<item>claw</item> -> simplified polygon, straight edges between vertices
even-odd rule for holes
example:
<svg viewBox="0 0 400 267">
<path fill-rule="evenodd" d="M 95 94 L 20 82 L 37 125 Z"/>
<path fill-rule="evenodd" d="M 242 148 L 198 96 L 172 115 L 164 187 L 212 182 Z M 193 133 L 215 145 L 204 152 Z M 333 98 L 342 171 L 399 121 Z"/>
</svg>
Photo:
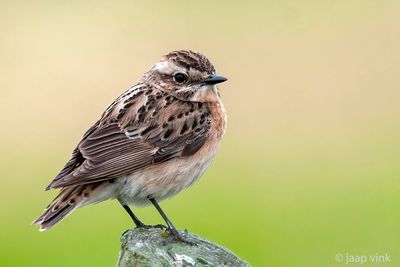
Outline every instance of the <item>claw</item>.
<svg viewBox="0 0 400 267">
<path fill-rule="evenodd" d="M 187 237 L 188 233 L 188 230 L 186 229 L 185 228 L 182 234 L 184 237 Z"/>
</svg>

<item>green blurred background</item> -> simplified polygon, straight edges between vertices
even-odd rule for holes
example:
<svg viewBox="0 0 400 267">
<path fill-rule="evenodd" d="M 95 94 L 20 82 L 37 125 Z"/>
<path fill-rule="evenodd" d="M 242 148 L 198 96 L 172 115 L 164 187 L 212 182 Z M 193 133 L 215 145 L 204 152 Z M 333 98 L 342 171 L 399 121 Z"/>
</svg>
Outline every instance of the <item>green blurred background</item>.
<svg viewBox="0 0 400 267">
<path fill-rule="evenodd" d="M 114 266 L 118 256 L 120 234 L 133 225 L 130 218 L 114 200 L 79 210 L 56 227 L 42 234 L 30 225 L 56 193 L 42 191 L 68 159 L 72 150 L 85 131 L 114 99 L 131 85 L 135 84 L 144 72 L 164 54 L 177 49 L 190 49 L 202 52 L 211 59 L 219 74 L 229 77 L 229 81 L 219 86 L 228 114 L 228 128 L 218 156 L 205 176 L 191 188 L 161 204 L 176 225 L 226 246 L 255 266 L 341 266 L 335 260 L 335 255 L 391 255 L 391 262 L 383 266 L 399 266 L 400 262 L 400 193 L 400 87 L 400 3 L 396 1 L 264 1 L 243 3 L 231 1 L 64 1 L 0 2 L 0 75 L 1 149 L 0 266 Z M 146 223 L 162 223 L 161 218 L 153 208 L 134 209 Z"/>
</svg>

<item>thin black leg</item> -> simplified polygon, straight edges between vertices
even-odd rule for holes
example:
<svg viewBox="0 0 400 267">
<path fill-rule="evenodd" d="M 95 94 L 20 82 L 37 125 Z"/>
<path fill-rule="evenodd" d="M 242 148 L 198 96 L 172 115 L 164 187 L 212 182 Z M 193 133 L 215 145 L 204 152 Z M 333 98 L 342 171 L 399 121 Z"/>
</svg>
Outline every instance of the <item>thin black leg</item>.
<svg viewBox="0 0 400 267">
<path fill-rule="evenodd" d="M 177 239 L 181 241 L 185 242 L 189 244 L 193 244 L 192 243 L 185 240 L 185 238 L 187 234 L 187 230 L 185 230 L 183 234 L 179 232 L 168 218 L 164 212 L 154 198 L 149 198 L 150 202 L 153 204 L 164 220 L 166 222 L 167 226 L 167 231 L 168 231 Z"/>
<path fill-rule="evenodd" d="M 151 202 L 155 207 L 162 217 L 166 223 L 169 229 L 172 229 L 176 231 L 176 229 L 174 225 L 172 223 L 168 218 L 159 205 L 154 198 L 149 198 L 149 199 Z"/>
<path fill-rule="evenodd" d="M 119 202 L 127 212 L 132 219 L 136 226 L 136 227 L 140 228 L 141 227 L 145 227 L 146 225 L 142 222 L 140 220 L 132 211 L 129 207 L 129 206 L 125 204 L 120 200 L 118 199 Z"/>
</svg>

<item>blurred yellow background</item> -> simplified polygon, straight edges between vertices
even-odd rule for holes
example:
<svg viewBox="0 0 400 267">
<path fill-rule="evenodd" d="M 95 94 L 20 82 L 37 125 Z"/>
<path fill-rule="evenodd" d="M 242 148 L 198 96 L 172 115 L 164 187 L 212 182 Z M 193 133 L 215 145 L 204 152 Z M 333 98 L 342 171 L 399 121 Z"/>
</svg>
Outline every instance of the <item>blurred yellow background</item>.
<svg viewBox="0 0 400 267">
<path fill-rule="evenodd" d="M 0 266 L 114 266 L 118 256 L 120 234 L 133 225 L 129 217 L 115 200 L 80 209 L 50 231 L 40 233 L 30 225 L 57 192 L 43 192 L 45 187 L 64 165 L 82 135 L 118 95 L 135 83 L 162 55 L 176 49 L 191 49 L 206 54 L 220 73 L 230 79 L 219 87 L 228 113 L 228 128 L 220 152 L 210 169 L 197 184 L 174 198 L 160 203 L 177 227 L 203 236 L 229 248 L 255 266 L 338 266 L 334 255 L 372 255 L 389 253 L 392 267 L 400 265 L 400 210 L 400 163 L 400 3 L 396 1 L 361 1 L 257 1 L 253 2 L 215 1 L 36 1 L 0 3 L 0 109 L 2 120 L 0 131 L 1 149 Z M 147 223 L 162 223 L 161 219 L 153 207 L 133 209 Z"/>
</svg>

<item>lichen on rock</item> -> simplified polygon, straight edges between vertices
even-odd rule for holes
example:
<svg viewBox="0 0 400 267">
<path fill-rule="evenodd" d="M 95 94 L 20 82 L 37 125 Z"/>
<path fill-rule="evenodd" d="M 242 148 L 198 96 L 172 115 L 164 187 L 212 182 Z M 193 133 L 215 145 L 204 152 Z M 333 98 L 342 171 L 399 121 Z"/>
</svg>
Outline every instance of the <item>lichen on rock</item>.
<svg viewBox="0 0 400 267">
<path fill-rule="evenodd" d="M 117 265 L 117 267 L 150 266 L 250 266 L 248 263 L 238 257 L 232 252 L 227 249 L 199 236 L 192 234 L 186 236 L 187 243 L 166 237 L 164 230 L 155 228 L 145 229 L 137 228 L 126 231 L 121 237 L 121 249 Z"/>
</svg>

